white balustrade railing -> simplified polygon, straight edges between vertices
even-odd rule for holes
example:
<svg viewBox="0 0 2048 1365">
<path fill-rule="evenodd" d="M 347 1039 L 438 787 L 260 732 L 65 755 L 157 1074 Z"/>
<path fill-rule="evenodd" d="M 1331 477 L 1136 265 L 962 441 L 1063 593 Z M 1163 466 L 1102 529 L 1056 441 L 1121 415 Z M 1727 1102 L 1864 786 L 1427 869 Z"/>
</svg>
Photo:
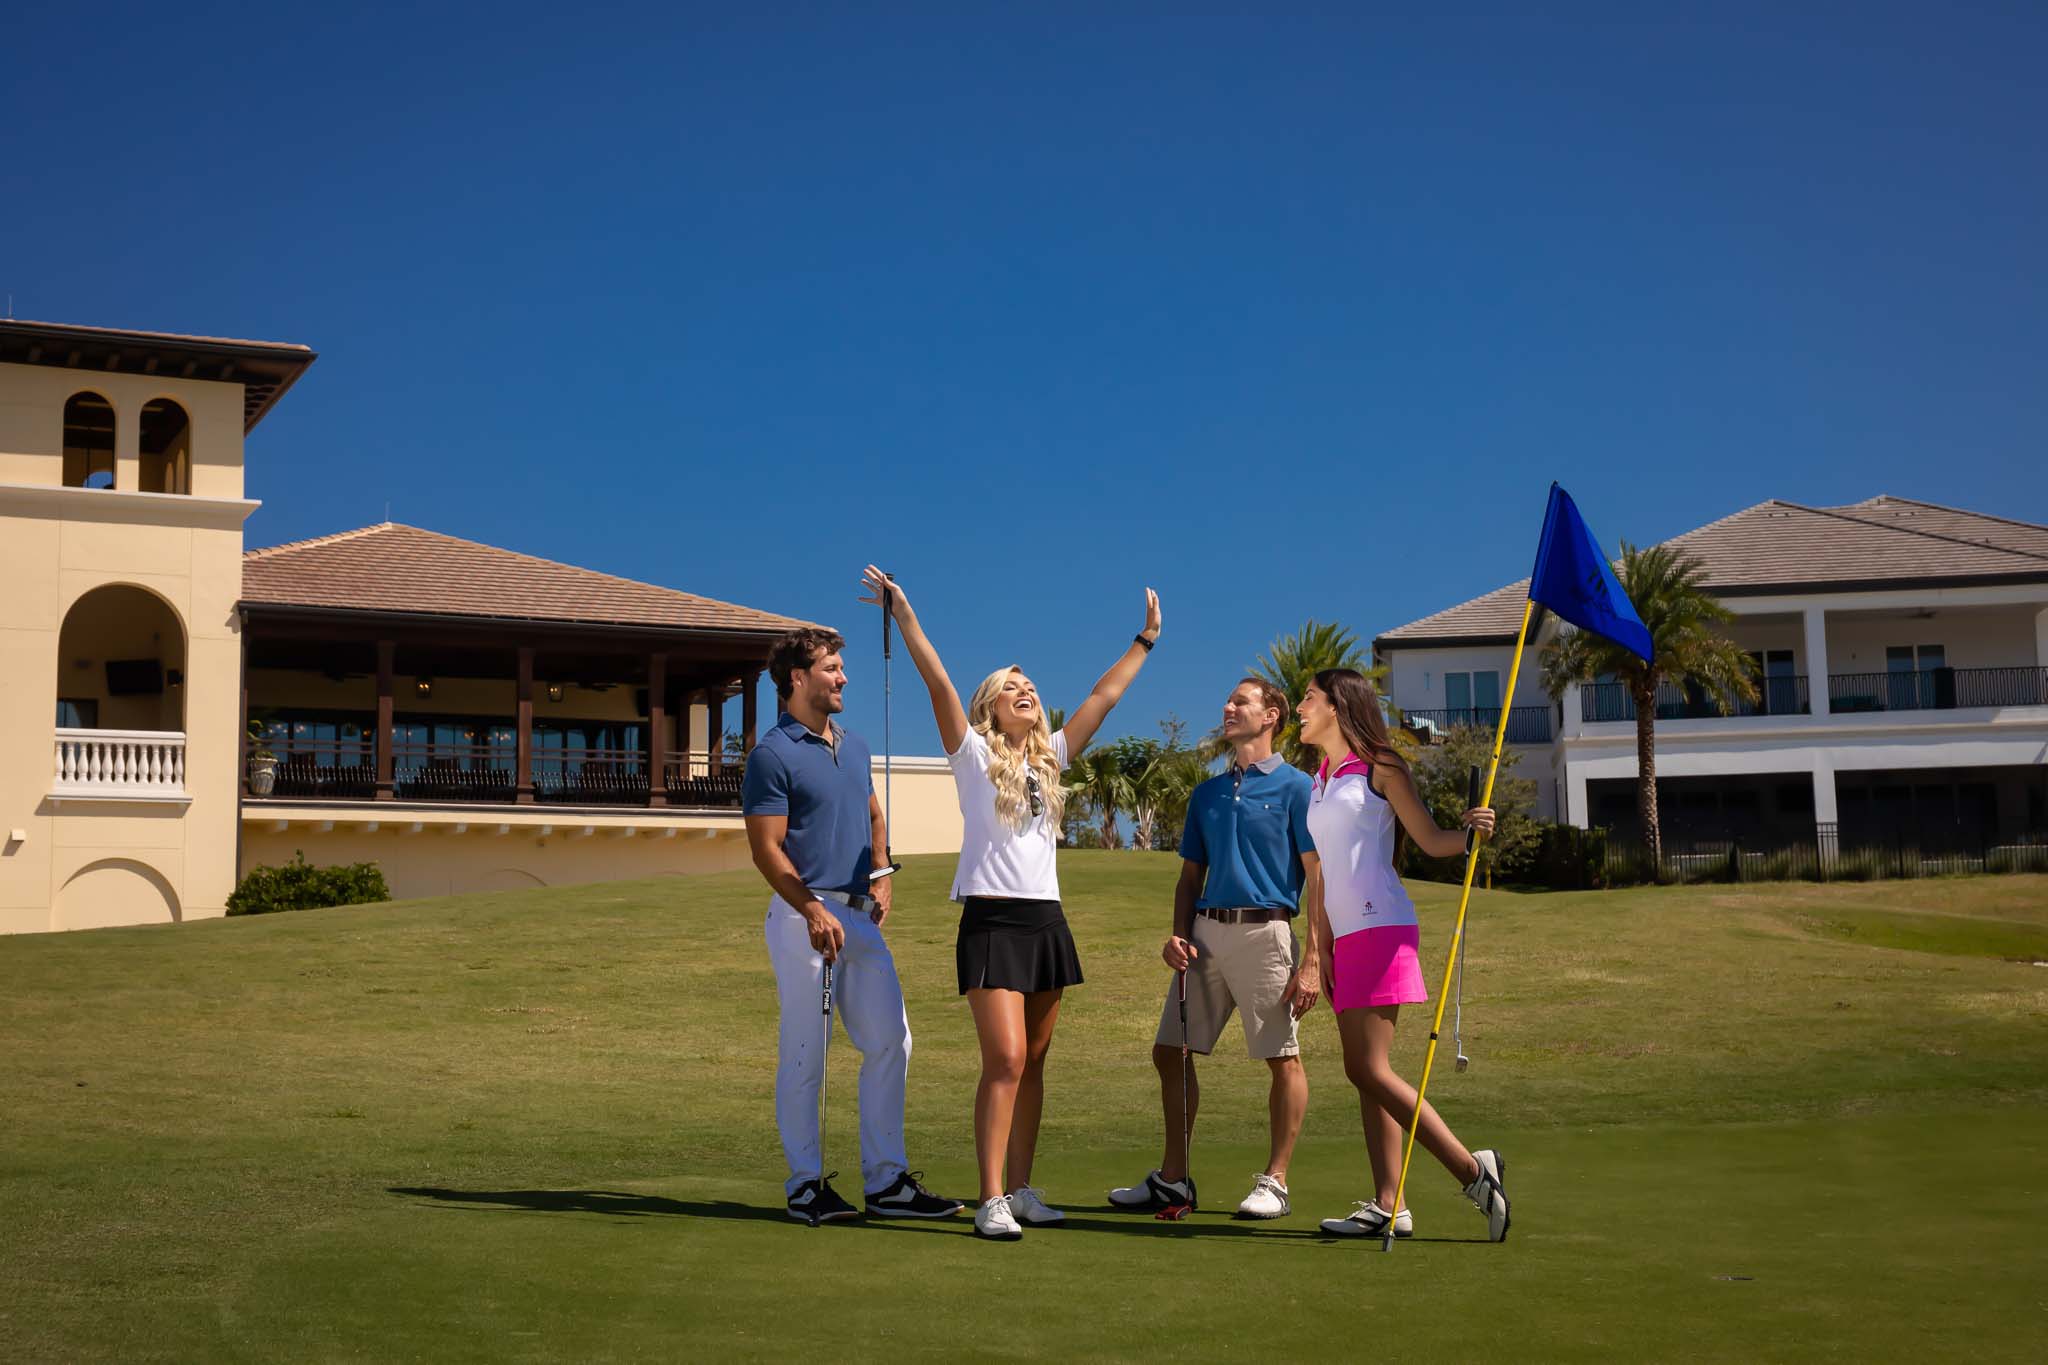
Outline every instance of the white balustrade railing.
<svg viewBox="0 0 2048 1365">
<path fill-rule="evenodd" d="M 55 738 L 55 777 L 50 796 L 143 800 L 183 800 L 189 798 L 184 786 L 186 739 L 184 732 L 59 728 Z"/>
</svg>

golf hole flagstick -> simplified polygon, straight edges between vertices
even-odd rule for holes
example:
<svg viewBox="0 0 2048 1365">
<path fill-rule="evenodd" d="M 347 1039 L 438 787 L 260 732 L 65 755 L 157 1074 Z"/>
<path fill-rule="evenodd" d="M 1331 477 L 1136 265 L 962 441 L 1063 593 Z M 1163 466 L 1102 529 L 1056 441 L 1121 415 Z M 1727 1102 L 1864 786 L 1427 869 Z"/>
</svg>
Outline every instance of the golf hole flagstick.
<svg viewBox="0 0 2048 1365">
<path fill-rule="evenodd" d="M 1537 604 L 1575 626 L 1605 638 L 1650 663 L 1655 653 L 1654 639 L 1570 497 L 1556 482 L 1552 483 L 1524 612 L 1512 656 L 1505 704 L 1501 707 L 1480 806 L 1490 806 L 1528 634 Z M 1462 960 L 1465 924 L 1478 856 L 1477 835 L 1468 834 L 1468 851 L 1451 945 L 1432 1023 L 1414 1110 L 1407 1128 L 1393 1213 L 1400 1209 L 1454 970 Z M 1391 1215 L 1381 1244 L 1383 1251 L 1391 1251 L 1395 1240 Z"/>
</svg>

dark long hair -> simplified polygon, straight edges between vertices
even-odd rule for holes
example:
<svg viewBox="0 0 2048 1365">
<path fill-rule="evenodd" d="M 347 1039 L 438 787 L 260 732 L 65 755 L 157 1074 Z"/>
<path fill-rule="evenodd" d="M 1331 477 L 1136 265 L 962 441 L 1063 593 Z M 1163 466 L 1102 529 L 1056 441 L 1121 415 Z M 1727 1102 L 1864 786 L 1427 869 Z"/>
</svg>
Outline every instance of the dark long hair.
<svg viewBox="0 0 2048 1365">
<path fill-rule="evenodd" d="M 1353 754 L 1375 766 L 1410 773 L 1409 764 L 1391 742 L 1380 699 L 1370 681 L 1352 668 L 1335 668 L 1316 672 L 1313 685 L 1330 700 L 1342 738 Z M 1409 836 L 1397 816 L 1393 862 L 1398 869 Z"/>
</svg>

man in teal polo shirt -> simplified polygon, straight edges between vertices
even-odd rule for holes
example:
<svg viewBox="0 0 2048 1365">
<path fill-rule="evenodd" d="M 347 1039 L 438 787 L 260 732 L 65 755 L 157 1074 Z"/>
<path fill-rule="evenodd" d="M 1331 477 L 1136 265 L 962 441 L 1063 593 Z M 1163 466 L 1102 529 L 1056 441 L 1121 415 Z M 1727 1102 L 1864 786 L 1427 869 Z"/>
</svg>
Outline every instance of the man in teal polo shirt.
<svg viewBox="0 0 2048 1365">
<path fill-rule="evenodd" d="M 1237 1209 L 1240 1216 L 1271 1219 L 1290 1212 L 1286 1172 L 1305 1114 L 1308 1090 L 1297 1041 L 1297 1021 L 1320 996 L 1322 945 L 1312 922 L 1305 953 L 1298 948 L 1290 923 L 1317 860 L 1306 825 L 1311 779 L 1274 752 L 1275 739 L 1290 710 L 1284 693 L 1261 679 L 1238 682 L 1224 705 L 1222 735 L 1233 746 L 1230 770 L 1201 784 L 1191 796 L 1180 851 L 1184 863 L 1176 891 L 1173 929 L 1161 952 L 1168 966 L 1186 972 L 1187 1042 L 1190 1052 L 1209 1055 L 1234 1009 L 1241 1010 L 1249 1055 L 1267 1063 L 1271 1073 L 1269 1162 Z M 1181 1024 L 1175 987 L 1170 984 L 1152 1056 L 1161 1081 L 1166 1131 L 1163 1162 L 1139 1184 L 1110 1191 L 1111 1203 L 1130 1208 L 1194 1207 L 1197 1193 L 1188 1166 L 1183 1117 L 1191 1129 L 1199 1093 L 1190 1066 L 1184 1111 Z"/>
</svg>

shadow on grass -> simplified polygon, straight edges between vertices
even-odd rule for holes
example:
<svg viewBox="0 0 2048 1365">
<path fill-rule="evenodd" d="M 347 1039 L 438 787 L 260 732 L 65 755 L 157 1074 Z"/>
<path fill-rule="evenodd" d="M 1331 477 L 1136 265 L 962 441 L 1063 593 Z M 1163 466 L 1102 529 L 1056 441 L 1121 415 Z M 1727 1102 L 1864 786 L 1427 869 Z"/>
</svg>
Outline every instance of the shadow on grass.
<svg viewBox="0 0 2048 1365">
<path fill-rule="evenodd" d="M 541 1190 L 471 1191 L 432 1187 L 390 1187 L 388 1193 L 480 1211 L 512 1211 L 565 1213 L 588 1213 L 620 1217 L 672 1216 L 791 1223 L 783 1206 L 756 1206 L 727 1201 L 690 1201 L 632 1192 L 601 1190 Z"/>
</svg>

